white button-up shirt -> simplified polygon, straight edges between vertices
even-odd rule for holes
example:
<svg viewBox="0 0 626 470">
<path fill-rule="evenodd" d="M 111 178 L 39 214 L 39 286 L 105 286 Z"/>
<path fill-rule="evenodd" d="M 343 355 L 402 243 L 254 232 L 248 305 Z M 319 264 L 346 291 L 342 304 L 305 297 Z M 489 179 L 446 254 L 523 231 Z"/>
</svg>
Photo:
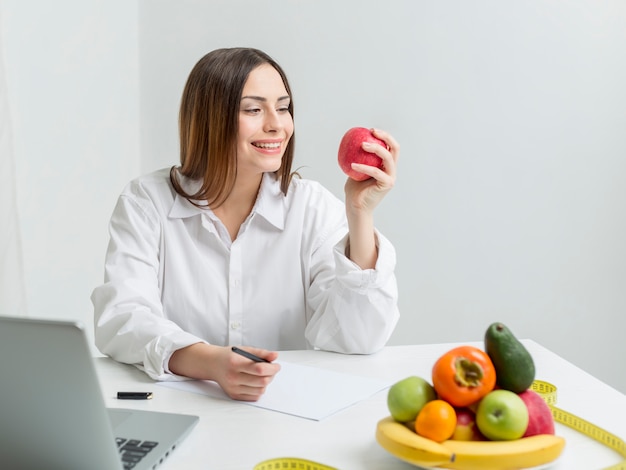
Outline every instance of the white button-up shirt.
<svg viewBox="0 0 626 470">
<path fill-rule="evenodd" d="M 198 342 L 220 345 L 247 345 L 274 350 L 305 349 L 315 348 L 345 353 L 373 353 L 386 344 L 398 320 L 395 250 L 389 241 L 377 231 L 378 257 L 375 269 L 362 270 L 346 256 L 347 226 L 344 204 L 318 183 L 294 177 L 285 197 L 274 174 L 265 174 L 253 209 L 233 242 L 222 223 L 208 207 L 198 208 L 175 192 L 169 178 L 169 168 L 133 180 L 120 195 L 110 221 L 110 240 L 105 261 L 105 282 L 94 290 L 91 297 L 94 307 L 96 344 L 100 351 L 121 362 L 135 364 L 156 380 L 178 379 L 166 369 L 173 351 Z M 184 189 L 193 191 L 197 184 L 180 177 Z"/>
</svg>

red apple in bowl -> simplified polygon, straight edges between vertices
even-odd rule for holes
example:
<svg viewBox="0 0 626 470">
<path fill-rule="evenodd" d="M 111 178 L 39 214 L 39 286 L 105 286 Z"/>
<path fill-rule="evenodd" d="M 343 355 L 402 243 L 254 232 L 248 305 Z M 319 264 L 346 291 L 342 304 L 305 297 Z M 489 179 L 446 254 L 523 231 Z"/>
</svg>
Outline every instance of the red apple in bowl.
<svg viewBox="0 0 626 470">
<path fill-rule="evenodd" d="M 455 430 L 451 439 L 463 441 L 475 441 L 486 440 L 477 427 L 475 414 L 470 408 L 455 408 L 457 422 Z"/>
<path fill-rule="evenodd" d="M 529 418 L 528 425 L 523 437 L 528 437 L 540 434 L 555 434 L 554 418 L 548 405 L 539 394 L 532 390 L 529 389 L 519 394 L 519 395 L 526 405 L 528 410 Z"/>
<path fill-rule="evenodd" d="M 387 149 L 386 143 L 380 139 L 376 138 L 369 129 L 361 127 L 355 127 L 348 130 L 343 137 L 340 143 L 338 154 L 338 162 L 341 169 L 351 178 L 357 181 L 363 181 L 371 177 L 370 176 L 352 169 L 351 164 L 358 163 L 381 168 L 382 166 L 382 159 L 374 153 L 363 150 L 362 145 L 363 142 L 369 142 L 378 144 Z"/>
</svg>

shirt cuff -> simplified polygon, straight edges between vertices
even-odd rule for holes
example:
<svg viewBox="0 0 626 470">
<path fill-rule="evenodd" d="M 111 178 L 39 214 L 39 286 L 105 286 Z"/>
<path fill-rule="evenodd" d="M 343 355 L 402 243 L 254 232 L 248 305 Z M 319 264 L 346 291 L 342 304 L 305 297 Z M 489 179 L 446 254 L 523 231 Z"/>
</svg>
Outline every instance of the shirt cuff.
<svg viewBox="0 0 626 470">
<path fill-rule="evenodd" d="M 185 347 L 198 343 L 205 343 L 207 342 L 189 333 L 182 331 L 177 332 L 156 338 L 146 345 L 144 351 L 144 361 L 143 366 L 138 365 L 145 373 L 155 380 L 160 381 L 177 381 L 190 380 L 190 378 L 172 373 L 169 369 L 169 362 L 174 352 Z"/>
</svg>

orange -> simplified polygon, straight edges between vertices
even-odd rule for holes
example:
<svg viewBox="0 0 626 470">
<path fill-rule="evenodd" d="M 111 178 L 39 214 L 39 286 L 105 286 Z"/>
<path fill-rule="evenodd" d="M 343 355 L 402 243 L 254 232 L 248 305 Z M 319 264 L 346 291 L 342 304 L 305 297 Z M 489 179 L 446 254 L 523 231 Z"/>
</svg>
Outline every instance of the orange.
<svg viewBox="0 0 626 470">
<path fill-rule="evenodd" d="M 443 400 L 437 399 L 429 402 L 421 409 L 415 422 L 415 430 L 417 434 L 437 442 L 442 442 L 450 438 L 454 433 L 456 426 L 456 413 L 453 407 L 447 402 Z"/>
</svg>

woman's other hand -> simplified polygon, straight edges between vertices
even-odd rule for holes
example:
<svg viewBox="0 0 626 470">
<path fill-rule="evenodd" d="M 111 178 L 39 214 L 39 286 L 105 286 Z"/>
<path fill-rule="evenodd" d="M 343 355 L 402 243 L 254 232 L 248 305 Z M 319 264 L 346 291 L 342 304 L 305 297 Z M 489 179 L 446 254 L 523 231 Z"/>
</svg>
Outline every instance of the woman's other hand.
<svg viewBox="0 0 626 470">
<path fill-rule="evenodd" d="M 265 393 L 266 389 L 280 369 L 280 364 L 274 363 L 279 353 L 258 348 L 246 347 L 245 349 L 257 356 L 265 359 L 270 362 L 255 362 L 232 351 L 230 347 L 225 347 L 210 345 L 203 343 L 197 343 L 175 352 L 170 359 L 169 368 L 172 373 L 196 379 L 211 380 L 217 382 L 227 395 L 232 399 L 244 401 L 256 401 Z"/>
</svg>

